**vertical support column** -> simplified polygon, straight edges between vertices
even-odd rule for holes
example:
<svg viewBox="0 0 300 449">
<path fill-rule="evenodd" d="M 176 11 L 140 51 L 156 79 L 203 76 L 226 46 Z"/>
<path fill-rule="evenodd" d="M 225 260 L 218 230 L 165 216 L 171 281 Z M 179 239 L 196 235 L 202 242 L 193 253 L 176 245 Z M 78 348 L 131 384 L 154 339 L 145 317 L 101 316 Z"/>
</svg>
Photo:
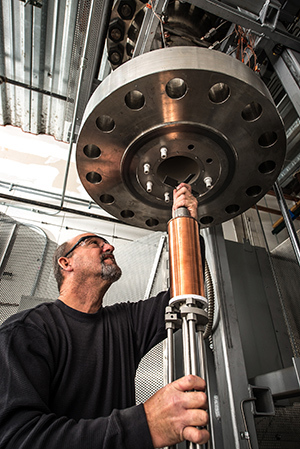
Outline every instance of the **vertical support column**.
<svg viewBox="0 0 300 449">
<path fill-rule="evenodd" d="M 215 282 L 215 290 L 218 303 L 218 322 L 213 332 L 214 358 L 217 393 L 211 392 L 214 396 L 210 398 L 211 407 L 215 407 L 211 414 L 220 416 L 215 424 L 216 434 L 213 438 L 216 442 L 222 439 L 223 443 L 222 449 L 258 449 L 258 443 L 253 414 L 251 410 L 251 400 L 248 388 L 248 382 L 234 300 L 225 243 L 221 226 L 218 226 L 204 230 L 207 257 Z M 222 436 L 219 435 L 221 429 Z"/>
</svg>

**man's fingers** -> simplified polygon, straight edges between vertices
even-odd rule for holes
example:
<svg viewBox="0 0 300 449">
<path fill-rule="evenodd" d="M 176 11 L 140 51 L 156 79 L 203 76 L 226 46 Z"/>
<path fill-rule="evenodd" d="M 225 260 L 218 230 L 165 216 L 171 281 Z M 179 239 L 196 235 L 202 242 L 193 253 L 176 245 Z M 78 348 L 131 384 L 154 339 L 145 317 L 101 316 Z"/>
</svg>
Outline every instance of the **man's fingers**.
<svg viewBox="0 0 300 449">
<path fill-rule="evenodd" d="M 190 193 L 192 189 L 190 184 L 181 183 L 177 186 L 176 190 L 179 191 L 180 189 L 184 189 L 189 190 Z"/>
<path fill-rule="evenodd" d="M 207 397 L 205 393 L 197 391 L 192 391 L 194 392 L 189 392 L 183 393 L 187 396 L 183 396 L 181 400 L 182 406 L 187 409 L 198 409 L 200 408 L 205 410 L 208 408 Z"/>
<path fill-rule="evenodd" d="M 188 426 L 183 429 L 183 440 L 191 441 L 191 442 L 200 444 L 204 444 L 208 441 L 210 436 L 209 432 L 205 429 L 199 429 L 195 427 L 192 427 Z"/>
<path fill-rule="evenodd" d="M 174 385 L 178 390 L 183 391 L 189 391 L 196 390 L 201 391 L 205 390 L 206 386 L 206 385 L 205 381 L 201 378 L 197 376 L 193 375 L 187 375 L 175 381 L 174 380 Z"/>
</svg>

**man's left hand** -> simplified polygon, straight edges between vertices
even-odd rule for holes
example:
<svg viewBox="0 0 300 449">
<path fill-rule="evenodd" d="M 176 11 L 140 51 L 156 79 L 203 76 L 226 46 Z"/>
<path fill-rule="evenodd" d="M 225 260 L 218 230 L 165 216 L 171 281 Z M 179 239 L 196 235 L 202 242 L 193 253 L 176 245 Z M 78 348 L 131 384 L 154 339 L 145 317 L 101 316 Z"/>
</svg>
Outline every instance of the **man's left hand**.
<svg viewBox="0 0 300 449">
<path fill-rule="evenodd" d="M 197 214 L 197 210 L 198 204 L 197 200 L 192 193 L 192 189 L 190 185 L 189 184 L 181 183 L 173 192 L 173 207 L 172 211 L 174 217 L 174 211 L 180 207 L 186 207 L 189 211 L 191 216 L 197 220 L 198 215 Z"/>
</svg>

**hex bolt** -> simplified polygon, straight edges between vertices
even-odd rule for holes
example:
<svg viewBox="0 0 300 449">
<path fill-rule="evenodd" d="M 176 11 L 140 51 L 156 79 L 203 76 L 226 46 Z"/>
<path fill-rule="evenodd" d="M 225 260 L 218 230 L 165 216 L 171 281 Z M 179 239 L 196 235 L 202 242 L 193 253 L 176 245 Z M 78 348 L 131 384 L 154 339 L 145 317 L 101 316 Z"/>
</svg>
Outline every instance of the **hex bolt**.
<svg viewBox="0 0 300 449">
<path fill-rule="evenodd" d="M 203 180 L 205 184 L 207 189 L 210 189 L 212 186 L 212 178 L 208 176 L 203 179 Z"/>
<path fill-rule="evenodd" d="M 146 185 L 146 189 L 148 193 L 151 193 L 152 191 L 153 183 L 151 181 L 147 181 Z"/>
<path fill-rule="evenodd" d="M 167 149 L 166 147 L 161 147 L 160 151 L 161 157 L 162 159 L 166 159 L 168 150 Z"/>
<path fill-rule="evenodd" d="M 150 165 L 149 163 L 145 163 L 143 167 L 144 171 L 144 174 L 149 174 L 150 170 Z"/>
<path fill-rule="evenodd" d="M 170 201 L 170 196 L 169 192 L 165 192 L 164 195 L 164 201 L 167 203 L 171 202 Z"/>
</svg>

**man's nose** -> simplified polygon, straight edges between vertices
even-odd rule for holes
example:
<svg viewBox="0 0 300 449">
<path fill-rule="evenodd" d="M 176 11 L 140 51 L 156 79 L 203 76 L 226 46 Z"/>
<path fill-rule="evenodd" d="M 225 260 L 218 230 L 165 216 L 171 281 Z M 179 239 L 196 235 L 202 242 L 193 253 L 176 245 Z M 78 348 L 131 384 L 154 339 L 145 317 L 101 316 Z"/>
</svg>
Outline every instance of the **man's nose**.
<svg viewBox="0 0 300 449">
<path fill-rule="evenodd" d="M 102 246 L 102 251 L 105 252 L 111 252 L 111 254 L 114 250 L 115 249 L 114 246 L 108 243 L 104 243 L 103 248 Z"/>
</svg>

